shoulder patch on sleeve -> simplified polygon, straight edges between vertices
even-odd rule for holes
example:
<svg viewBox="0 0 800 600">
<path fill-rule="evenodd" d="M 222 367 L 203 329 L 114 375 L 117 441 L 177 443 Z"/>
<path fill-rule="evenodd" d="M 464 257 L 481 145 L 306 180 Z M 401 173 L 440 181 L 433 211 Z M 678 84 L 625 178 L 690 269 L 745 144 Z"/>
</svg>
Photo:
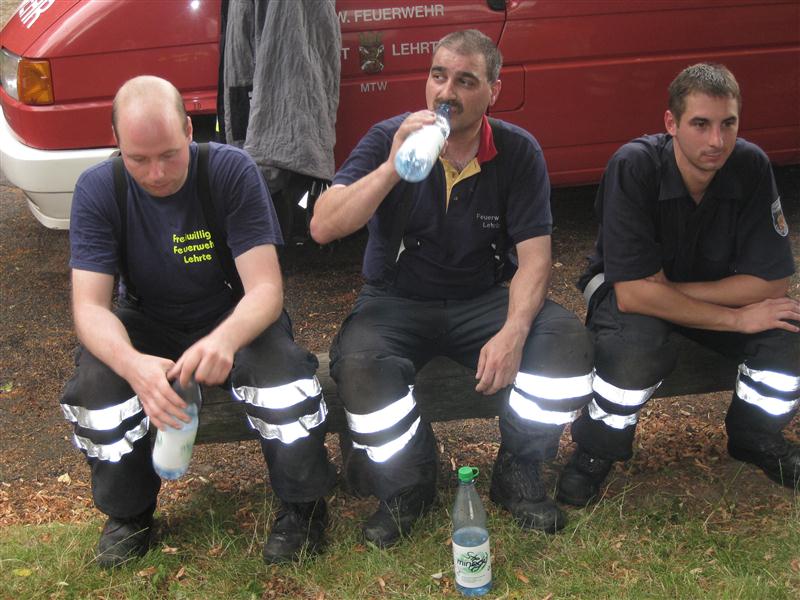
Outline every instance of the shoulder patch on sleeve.
<svg viewBox="0 0 800 600">
<path fill-rule="evenodd" d="M 780 195 L 772 204 L 771 209 L 772 219 L 774 227 L 777 233 L 783 237 L 788 236 L 788 224 L 784 215 L 780 201 Z"/>
</svg>

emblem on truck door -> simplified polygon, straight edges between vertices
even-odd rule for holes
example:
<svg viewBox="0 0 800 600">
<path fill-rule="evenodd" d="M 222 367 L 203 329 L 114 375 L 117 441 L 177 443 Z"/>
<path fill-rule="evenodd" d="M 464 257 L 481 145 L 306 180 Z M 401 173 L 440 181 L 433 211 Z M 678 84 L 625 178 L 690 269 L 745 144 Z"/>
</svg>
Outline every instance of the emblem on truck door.
<svg viewBox="0 0 800 600">
<path fill-rule="evenodd" d="M 359 53 L 361 69 L 366 73 L 377 73 L 382 71 L 384 67 L 384 47 L 380 33 L 376 32 L 367 32 L 359 34 Z"/>
</svg>

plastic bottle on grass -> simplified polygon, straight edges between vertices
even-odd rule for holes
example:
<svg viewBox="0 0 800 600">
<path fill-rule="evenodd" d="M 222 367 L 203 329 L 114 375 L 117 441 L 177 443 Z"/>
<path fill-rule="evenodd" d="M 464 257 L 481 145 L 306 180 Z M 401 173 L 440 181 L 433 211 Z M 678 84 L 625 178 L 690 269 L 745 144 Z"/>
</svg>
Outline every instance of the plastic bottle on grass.
<svg viewBox="0 0 800 600">
<path fill-rule="evenodd" d="M 402 144 L 395 158 L 395 167 L 400 177 L 408 182 L 417 182 L 426 178 L 435 163 L 450 132 L 450 104 L 440 104 L 435 110 L 437 120 L 433 124 L 424 126 L 410 134 Z"/>
<path fill-rule="evenodd" d="M 465 466 L 458 469 L 459 484 L 452 512 L 453 531 L 452 536 L 455 578 L 455 587 L 464 596 L 478 596 L 486 594 L 492 588 L 492 579 L 489 535 L 486 525 L 486 513 L 476 489 L 474 481 L 478 474 L 478 468 Z"/>
<path fill-rule="evenodd" d="M 187 404 L 185 411 L 192 419 L 189 423 L 181 422 L 182 426 L 179 430 L 168 426 L 163 430 L 158 430 L 156 437 L 152 455 L 153 465 L 156 472 L 163 479 L 175 480 L 181 477 L 188 469 L 199 424 L 198 416 L 201 404 L 201 397 L 200 386 L 192 379 L 186 389 L 181 387 L 178 378 L 172 384 L 173 389 Z"/>
</svg>

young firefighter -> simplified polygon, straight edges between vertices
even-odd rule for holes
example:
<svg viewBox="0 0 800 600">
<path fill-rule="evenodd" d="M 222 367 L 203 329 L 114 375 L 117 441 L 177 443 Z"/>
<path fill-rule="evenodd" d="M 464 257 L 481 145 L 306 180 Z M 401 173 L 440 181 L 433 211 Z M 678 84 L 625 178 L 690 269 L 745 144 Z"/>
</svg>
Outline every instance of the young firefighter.
<svg viewBox="0 0 800 600">
<path fill-rule="evenodd" d="M 669 107 L 665 114 L 666 134 L 646 136 L 626 144 L 611 158 L 598 191 L 596 209 L 601 222 L 595 254 L 580 284 L 589 300 L 588 325 L 595 339 L 594 398 L 571 428 L 578 447 L 559 479 L 557 499 L 580 507 L 596 499 L 614 461 L 629 459 L 639 412 L 675 365 L 676 351 L 669 338 L 676 332 L 740 361 L 734 394 L 725 420 L 730 456 L 759 466 L 772 480 L 794 489 L 800 480 L 800 449 L 786 441 L 780 431 L 790 422 L 800 401 L 800 304 L 786 295 L 794 268 L 786 224 L 769 161 L 760 148 L 737 137 L 741 104 L 740 88 L 731 72 L 721 65 L 697 64 L 682 71 L 669 86 Z"/>
</svg>

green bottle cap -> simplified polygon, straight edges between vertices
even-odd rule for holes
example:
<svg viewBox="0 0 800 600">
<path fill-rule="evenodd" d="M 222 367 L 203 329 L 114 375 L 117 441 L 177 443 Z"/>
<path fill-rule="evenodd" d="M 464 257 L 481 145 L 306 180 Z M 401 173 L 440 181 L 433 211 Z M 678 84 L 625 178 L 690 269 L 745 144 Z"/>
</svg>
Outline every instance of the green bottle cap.
<svg viewBox="0 0 800 600">
<path fill-rule="evenodd" d="M 459 481 L 466 483 L 473 481 L 477 476 L 479 472 L 478 468 L 474 467 L 467 466 L 463 466 L 458 469 L 458 475 Z"/>
</svg>

